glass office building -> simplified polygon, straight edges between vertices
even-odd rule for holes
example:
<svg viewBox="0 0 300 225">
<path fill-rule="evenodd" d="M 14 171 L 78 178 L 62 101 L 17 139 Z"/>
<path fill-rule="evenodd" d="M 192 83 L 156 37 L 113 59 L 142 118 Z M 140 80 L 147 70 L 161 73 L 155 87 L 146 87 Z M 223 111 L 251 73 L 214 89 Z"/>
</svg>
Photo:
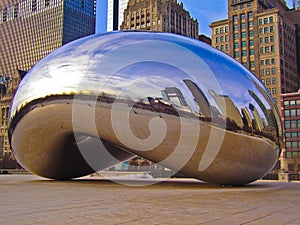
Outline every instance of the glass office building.
<svg viewBox="0 0 300 225">
<path fill-rule="evenodd" d="M 10 150 L 7 133 L 7 114 L 11 99 L 13 98 L 15 91 L 22 75 L 31 68 L 39 61 L 51 52 L 61 46 L 76 39 L 96 33 L 95 32 L 96 6 L 96 0 L 5 0 L 0 2 L 0 84 L 1 88 L 0 103 L 1 110 L 0 123 L 0 156 L 4 154 L 10 153 Z"/>
</svg>

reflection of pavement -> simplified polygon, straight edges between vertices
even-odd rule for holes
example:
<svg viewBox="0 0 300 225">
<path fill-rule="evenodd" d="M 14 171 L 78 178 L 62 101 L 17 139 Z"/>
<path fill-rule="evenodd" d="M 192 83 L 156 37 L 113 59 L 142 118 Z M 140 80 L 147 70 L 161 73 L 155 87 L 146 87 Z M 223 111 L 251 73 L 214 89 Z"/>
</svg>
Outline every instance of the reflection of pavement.
<svg viewBox="0 0 300 225">
<path fill-rule="evenodd" d="M 245 187 L 233 188 L 229 187 L 223 188 L 191 179 L 172 179 L 168 181 L 150 186 L 132 187 L 120 185 L 103 179 L 87 177 L 73 181 L 61 182 L 47 180 L 31 175 L 0 175 L 0 197 L 1 201 L 0 224 L 299 224 L 300 218 L 300 182 L 291 183 L 271 182 L 256 182 Z M 132 184 L 143 181 L 131 180 Z"/>
</svg>

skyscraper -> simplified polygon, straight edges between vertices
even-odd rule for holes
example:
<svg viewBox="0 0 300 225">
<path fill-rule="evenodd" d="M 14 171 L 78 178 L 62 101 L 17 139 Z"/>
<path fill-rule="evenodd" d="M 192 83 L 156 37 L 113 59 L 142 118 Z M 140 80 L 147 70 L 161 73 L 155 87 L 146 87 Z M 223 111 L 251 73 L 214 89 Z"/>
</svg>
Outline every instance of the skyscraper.
<svg viewBox="0 0 300 225">
<path fill-rule="evenodd" d="M 299 75 L 297 72 L 296 29 L 295 22 L 287 15 L 294 11 L 288 8 L 285 1 L 281 0 L 228 0 L 228 18 L 224 20 L 211 23 L 212 33 L 212 45 L 230 55 L 240 62 L 254 73 L 268 89 L 270 93 L 276 102 L 279 109 L 280 103 L 281 93 L 286 93 L 298 91 L 299 86 Z"/>
<path fill-rule="evenodd" d="M 107 27 L 107 31 L 119 30 L 121 25 L 123 21 L 123 14 L 129 0 L 108 0 Z"/>
<path fill-rule="evenodd" d="M 124 12 L 124 20 L 121 26 L 121 30 L 142 30 L 157 31 L 168 32 L 182 35 L 194 38 L 199 40 L 198 31 L 198 23 L 197 19 L 191 18 L 189 12 L 184 9 L 182 3 L 178 3 L 177 0 L 130 0 Z"/>
<path fill-rule="evenodd" d="M 19 81 L 21 77 L 40 60 L 48 54 L 59 47 L 75 39 L 95 33 L 95 9 L 96 4 L 95 0 L 5 0 L 0 2 L 0 74 L 0 81 L 1 91 L 0 102 L 1 112 L 0 123 L 1 127 L 0 132 L 0 155 L 5 154 L 10 152 L 7 133 L 7 120 L 9 105 Z"/>
</svg>

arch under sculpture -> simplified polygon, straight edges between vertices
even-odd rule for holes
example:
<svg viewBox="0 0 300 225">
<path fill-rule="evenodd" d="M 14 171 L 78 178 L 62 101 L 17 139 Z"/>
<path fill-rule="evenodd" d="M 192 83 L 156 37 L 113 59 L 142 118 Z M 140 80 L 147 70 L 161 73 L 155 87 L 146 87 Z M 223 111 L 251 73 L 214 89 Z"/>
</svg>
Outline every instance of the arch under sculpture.
<svg viewBox="0 0 300 225">
<path fill-rule="evenodd" d="M 233 59 L 217 50 L 196 40 L 174 34 L 137 32 L 113 32 L 90 36 L 70 43 L 51 53 L 31 69 L 21 82 L 12 103 L 9 130 L 10 142 L 16 158 L 24 168 L 40 176 L 56 179 L 69 179 L 86 175 L 117 164 L 138 155 L 195 178 L 213 183 L 239 185 L 254 181 L 262 177 L 272 169 L 279 157 L 282 142 L 280 120 L 277 110 L 265 88 L 254 75 Z"/>
</svg>

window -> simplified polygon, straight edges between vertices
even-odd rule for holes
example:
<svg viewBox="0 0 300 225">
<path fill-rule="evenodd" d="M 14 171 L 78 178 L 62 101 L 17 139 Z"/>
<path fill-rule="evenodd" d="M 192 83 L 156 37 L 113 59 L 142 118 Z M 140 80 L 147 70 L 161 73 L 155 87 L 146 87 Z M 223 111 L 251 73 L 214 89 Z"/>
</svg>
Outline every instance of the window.
<svg viewBox="0 0 300 225">
<path fill-rule="evenodd" d="M 263 33 L 262 30 L 263 32 L 262 28 L 259 28 L 259 34 L 262 34 Z"/>
<path fill-rule="evenodd" d="M 274 32 L 274 27 L 272 26 L 270 26 L 270 32 Z"/>
<path fill-rule="evenodd" d="M 248 12 L 248 18 L 253 18 L 253 12 Z"/>
<path fill-rule="evenodd" d="M 285 121 L 284 126 L 287 130 L 288 129 L 292 126 L 290 126 L 290 121 Z"/>
<path fill-rule="evenodd" d="M 242 41 L 242 47 L 246 47 L 246 41 Z"/>
<path fill-rule="evenodd" d="M 251 3 L 247 3 L 247 8 L 250 8 L 251 7 Z"/>
<path fill-rule="evenodd" d="M 264 69 L 261 69 L 260 73 L 263 77 L 264 73 Z"/>
<path fill-rule="evenodd" d="M 273 77 L 272 80 L 272 84 L 276 84 L 276 78 Z"/>
<path fill-rule="evenodd" d="M 271 82 L 270 78 L 267 78 L 266 80 L 266 84 L 269 85 L 271 84 Z"/>
<path fill-rule="evenodd" d="M 270 36 L 270 42 L 274 42 L 274 36 Z"/>
<path fill-rule="evenodd" d="M 266 74 L 269 75 L 270 75 L 270 69 L 268 67 L 266 70 Z"/>
<path fill-rule="evenodd" d="M 290 112 L 290 116 L 296 116 L 296 110 L 295 109 L 291 109 Z"/>
<path fill-rule="evenodd" d="M 234 26 L 234 31 L 237 31 L 238 29 L 238 25 L 236 23 Z"/>
<path fill-rule="evenodd" d="M 239 53 L 238 52 L 234 52 L 234 57 L 237 58 L 239 57 Z"/>
<path fill-rule="evenodd" d="M 240 17 L 241 15 L 241 20 L 245 20 L 245 14 L 241 14 Z"/>
<path fill-rule="evenodd" d="M 260 65 L 264 65 L 264 60 L 260 60 Z"/>
<path fill-rule="evenodd" d="M 242 4 L 241 6 L 240 4 L 240 9 L 244 9 L 244 4 Z"/>
<path fill-rule="evenodd" d="M 268 53 L 269 51 L 269 46 L 266 46 L 265 49 L 265 53 Z"/>
<path fill-rule="evenodd" d="M 260 53 L 263 53 L 264 52 L 264 48 L 262 47 L 260 47 Z"/>
<path fill-rule="evenodd" d="M 226 51 L 230 50 L 229 49 L 229 45 L 227 43 L 225 47 Z"/>
<path fill-rule="evenodd" d="M 225 26 L 225 32 L 229 32 L 229 27 L 227 26 Z"/>
<path fill-rule="evenodd" d="M 264 43 L 263 42 L 263 38 L 260 38 L 260 44 Z"/>
<path fill-rule="evenodd" d="M 253 21 L 251 21 L 248 23 L 249 27 L 253 27 Z"/>
<path fill-rule="evenodd" d="M 271 69 L 273 76 L 276 72 L 276 68 L 273 68 Z"/>
<path fill-rule="evenodd" d="M 229 36 L 227 35 L 225 35 L 225 41 L 229 41 Z"/>
<path fill-rule="evenodd" d="M 234 39 L 238 39 L 238 34 L 234 34 Z"/>
<path fill-rule="evenodd" d="M 291 133 L 289 132 L 285 132 L 285 136 L 286 138 L 290 138 L 291 137 Z"/>
<path fill-rule="evenodd" d="M 254 62 L 252 61 L 250 61 L 250 68 L 254 68 L 255 66 Z M 250 53 L 250 55 L 251 55 L 251 54 Z"/>
<path fill-rule="evenodd" d="M 271 48 L 271 52 L 274 52 L 275 50 L 275 48 L 272 44 Z"/>
<path fill-rule="evenodd" d="M 249 32 L 249 37 L 250 37 L 254 36 L 254 32 L 255 31 L 251 30 Z"/>
<path fill-rule="evenodd" d="M 250 40 L 249 43 L 250 46 L 254 46 L 254 40 Z"/>
<path fill-rule="evenodd" d="M 217 36 L 216 38 L 216 43 L 220 42 L 219 41 L 219 38 Z"/>
<path fill-rule="evenodd" d="M 259 19 L 259 25 L 262 25 L 262 19 Z"/>
<path fill-rule="evenodd" d="M 224 45 L 221 45 L 220 50 L 223 51 L 224 51 Z"/>
<path fill-rule="evenodd" d="M 237 43 L 238 42 L 234 43 L 234 48 L 237 49 L 239 48 L 239 44 Z"/>
<path fill-rule="evenodd" d="M 289 117 L 290 115 L 290 110 L 284 110 L 284 115 L 285 117 Z"/>
<path fill-rule="evenodd" d="M 222 26 L 220 29 L 220 33 L 223 33 L 224 32 L 224 28 Z"/>
<path fill-rule="evenodd" d="M 297 141 L 292 141 L 292 148 L 297 148 Z"/>
<path fill-rule="evenodd" d="M 284 103 L 285 107 L 286 106 L 290 105 L 289 101 L 287 100 L 285 100 Z"/>
<path fill-rule="evenodd" d="M 242 38 L 246 38 L 246 32 L 242 32 L 241 34 Z"/>
<path fill-rule="evenodd" d="M 246 24 L 245 23 L 241 23 L 241 29 L 245 29 L 246 28 Z"/>
<path fill-rule="evenodd" d="M 272 94 L 276 94 L 276 88 L 272 88 Z"/>
<path fill-rule="evenodd" d="M 265 43 L 269 43 L 269 37 L 265 37 Z"/>
<path fill-rule="evenodd" d="M 264 18 L 264 24 L 268 24 L 268 18 Z"/>
<path fill-rule="evenodd" d="M 269 17 L 269 22 L 272 23 L 273 23 L 273 16 Z"/>
<path fill-rule="evenodd" d="M 254 55 L 254 49 L 250 49 L 250 55 Z"/>
<path fill-rule="evenodd" d="M 266 28 L 265 26 L 264 31 L 265 34 L 269 32 L 269 28 L 267 26 Z"/>
<path fill-rule="evenodd" d="M 243 58 L 245 56 L 247 56 L 247 54 L 246 50 L 243 50 L 242 53 Z"/>
<path fill-rule="evenodd" d="M 220 38 L 220 42 L 224 42 L 224 36 L 221 36 Z"/>
<path fill-rule="evenodd" d="M 261 80 L 262 84 L 265 84 L 265 80 L 263 79 Z"/>
<path fill-rule="evenodd" d="M 274 66 L 275 62 L 275 59 L 273 58 L 271 60 L 271 62 Z"/>
<path fill-rule="evenodd" d="M 234 15 L 233 18 L 234 21 L 238 21 L 238 16 L 236 15 Z"/>
</svg>

